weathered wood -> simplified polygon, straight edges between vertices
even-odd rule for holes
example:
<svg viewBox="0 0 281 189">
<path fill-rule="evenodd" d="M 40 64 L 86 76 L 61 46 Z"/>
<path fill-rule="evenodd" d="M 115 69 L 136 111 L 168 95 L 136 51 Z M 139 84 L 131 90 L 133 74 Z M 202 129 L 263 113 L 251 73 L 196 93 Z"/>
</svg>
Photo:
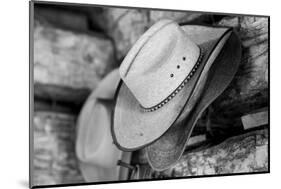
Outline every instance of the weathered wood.
<svg viewBox="0 0 281 189">
<path fill-rule="evenodd" d="M 181 158 L 174 166 L 169 169 L 162 172 L 156 172 L 150 169 L 147 164 L 142 165 L 147 171 L 147 173 L 143 179 L 154 178 L 161 178 L 194 176 L 227 174 L 240 173 L 265 172 L 269 171 L 268 166 L 268 129 L 254 131 L 241 135 L 230 138 L 218 145 L 199 150 L 194 150 L 189 152 L 185 152 Z M 143 157 L 146 154 L 142 153 Z M 144 160 L 146 159 L 142 158 Z"/>
<path fill-rule="evenodd" d="M 36 6 L 35 4 L 34 9 L 34 14 L 37 20 L 38 19 L 39 19 L 43 22 L 50 23 L 55 26 L 61 28 L 65 28 L 69 30 L 80 31 L 86 31 L 89 29 L 88 26 L 88 21 L 85 13 L 81 12 L 74 12 L 70 10 L 63 8 L 60 6 Z"/>
<path fill-rule="evenodd" d="M 185 176 L 200 175 L 217 174 L 244 173 L 268 171 L 268 134 L 266 129 L 261 131 L 257 131 L 239 136 L 233 137 L 228 139 L 224 142 L 217 146 L 201 151 L 197 152 L 187 153 L 182 157 L 179 163 L 173 169 L 175 176 Z"/>
<path fill-rule="evenodd" d="M 215 106 L 217 113 L 231 114 L 232 117 L 234 112 L 238 116 L 262 107 L 268 106 L 268 59 L 268 47 L 269 43 L 268 38 L 268 18 L 244 16 L 239 17 L 224 18 L 217 24 L 221 26 L 231 26 L 236 28 L 241 40 L 243 49 L 242 54 L 242 60 L 238 71 L 232 83 L 224 93 L 216 101 Z"/>
<path fill-rule="evenodd" d="M 99 15 L 102 19 L 94 17 L 93 19 L 98 19 L 102 21 L 99 25 L 103 28 L 106 33 L 114 40 L 118 59 L 124 57 L 128 51 L 135 42 L 146 30 L 149 23 L 148 16 L 147 18 L 148 11 L 143 9 L 135 9 L 113 8 L 104 8 L 103 14 Z"/>
<path fill-rule="evenodd" d="M 41 84 L 41 89 L 45 83 L 48 86 L 53 85 L 62 87 L 85 90 L 86 89 L 91 90 L 95 88 L 98 83 L 115 65 L 114 50 L 111 41 L 100 35 L 94 33 L 90 34 L 74 32 L 60 29 L 37 21 L 35 25 L 34 34 L 34 80 L 35 84 Z M 54 98 L 58 96 L 64 96 L 66 99 L 71 96 L 71 100 L 81 100 L 79 99 L 73 99 L 74 94 L 68 93 L 66 89 L 63 94 L 54 94 L 50 96 Z M 35 91 L 35 95 L 49 95 L 41 92 Z"/>
<path fill-rule="evenodd" d="M 33 120 L 33 136 L 34 134 L 33 143 L 33 147 L 34 154 L 30 157 L 33 158 L 33 165 L 32 170 L 34 185 L 43 185 L 58 184 L 75 183 L 84 182 L 81 174 L 79 170 L 75 153 L 75 125 L 76 117 L 72 115 L 66 114 L 49 112 L 45 111 L 46 112 L 35 112 Z"/>
</svg>

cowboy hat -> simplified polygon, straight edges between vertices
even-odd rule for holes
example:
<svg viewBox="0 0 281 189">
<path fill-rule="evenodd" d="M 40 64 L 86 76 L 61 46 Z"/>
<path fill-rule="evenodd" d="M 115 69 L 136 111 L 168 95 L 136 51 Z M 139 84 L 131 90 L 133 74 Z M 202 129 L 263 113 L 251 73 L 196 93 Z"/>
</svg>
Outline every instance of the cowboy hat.
<svg viewBox="0 0 281 189">
<path fill-rule="evenodd" d="M 117 166 L 117 161 L 123 159 L 121 160 L 130 164 L 131 153 L 125 153 L 116 148 L 113 142 L 110 132 L 111 117 L 113 108 L 114 94 L 118 83 L 120 79 L 117 69 L 107 75 L 99 84 L 92 94 L 89 96 L 80 113 L 77 124 L 77 129 L 76 152 L 79 162 L 79 164 L 82 174 L 86 181 L 91 182 L 100 182 L 109 181 L 126 180 L 128 176 L 128 169 Z"/>
<path fill-rule="evenodd" d="M 208 76 L 205 77 L 205 82 L 204 87 L 201 92 L 200 89 L 196 89 L 201 93 L 200 99 L 195 99 L 197 97 L 191 96 L 181 116 L 183 118 L 178 122 L 170 127 L 166 133 L 153 143 L 146 147 L 148 161 L 151 166 L 154 170 L 161 171 L 167 169 L 179 160 L 181 156 L 185 149 L 185 147 L 188 142 L 191 135 L 192 131 L 195 126 L 197 121 L 201 116 L 206 109 L 226 88 L 232 80 L 237 70 L 240 61 L 241 53 L 241 48 L 239 39 L 235 33 L 233 32 L 226 42 L 223 49 L 217 57 L 211 68 L 210 68 Z"/>
<path fill-rule="evenodd" d="M 125 151 L 131 151 L 139 149 L 152 143 L 165 133 L 176 121 L 180 122 L 185 116 L 180 116 L 184 110 L 186 115 L 191 112 L 192 108 L 200 97 L 206 83 L 212 67 L 223 62 L 239 62 L 239 56 L 225 56 L 225 59 L 218 62 L 216 59 L 224 49 L 225 44 L 233 34 L 232 29 L 220 27 L 210 27 L 194 25 L 180 26 L 176 23 L 170 20 L 161 20 L 154 25 L 136 42 L 127 55 L 121 65 L 119 70 L 122 81 L 120 82 L 115 95 L 116 101 L 114 112 L 112 128 L 112 133 L 115 144 L 121 149 Z M 226 64 L 225 71 L 234 70 Z M 225 52 L 229 55 L 233 52 Z"/>
</svg>

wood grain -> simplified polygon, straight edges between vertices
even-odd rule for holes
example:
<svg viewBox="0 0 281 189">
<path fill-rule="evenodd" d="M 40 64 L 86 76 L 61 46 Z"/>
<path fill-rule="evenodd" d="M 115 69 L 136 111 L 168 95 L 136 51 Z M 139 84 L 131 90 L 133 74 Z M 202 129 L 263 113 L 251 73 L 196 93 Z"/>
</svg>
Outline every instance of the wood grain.
<svg viewBox="0 0 281 189">
<path fill-rule="evenodd" d="M 267 128 L 262 130 L 258 130 L 229 138 L 221 143 L 217 145 L 210 147 L 196 149 L 191 151 L 187 151 L 175 165 L 165 171 L 159 172 L 153 171 L 148 165 L 145 157 L 142 158 L 142 166 L 141 164 L 142 177 L 137 179 L 170 178 L 181 177 L 215 175 L 226 174 L 245 173 L 264 172 L 268 172 L 268 132 Z M 145 153 L 140 153 L 141 156 L 145 156 Z"/>
<path fill-rule="evenodd" d="M 45 85 L 49 86 L 51 85 L 69 88 L 85 90 L 86 89 L 90 90 L 94 89 L 99 82 L 115 65 L 115 58 L 112 42 L 101 34 L 93 33 L 80 33 L 69 30 L 65 30 L 51 26 L 52 25 L 41 23 L 40 21 L 36 21 L 34 32 L 34 83 L 42 86 L 41 89 Z M 68 97 L 64 92 L 63 96 Z M 43 92 L 39 94 L 44 96 Z M 56 94 L 51 97 L 55 98 Z M 71 93 L 68 94 L 73 96 Z"/>
<path fill-rule="evenodd" d="M 77 160 L 75 153 L 75 133 L 76 125 L 75 127 L 76 116 L 68 114 L 61 113 L 57 113 L 45 111 L 41 111 L 39 112 L 35 112 L 33 120 L 33 132 L 34 130 L 33 149 L 34 153 L 31 158 L 33 158 L 33 165 L 32 170 L 34 185 L 47 185 L 58 184 L 75 183 L 84 182 L 82 176 L 78 167 Z"/>
</svg>

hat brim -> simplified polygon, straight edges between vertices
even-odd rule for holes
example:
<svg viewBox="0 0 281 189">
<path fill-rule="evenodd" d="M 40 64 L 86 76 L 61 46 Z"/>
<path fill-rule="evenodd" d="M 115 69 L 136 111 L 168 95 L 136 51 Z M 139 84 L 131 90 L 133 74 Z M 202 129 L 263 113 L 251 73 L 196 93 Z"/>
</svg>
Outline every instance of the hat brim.
<svg viewBox="0 0 281 189">
<path fill-rule="evenodd" d="M 117 165 L 118 160 L 121 160 L 127 163 L 130 163 L 131 153 L 121 151 L 114 145 L 110 130 L 111 119 L 114 102 L 114 94 L 120 79 L 118 70 L 116 69 L 110 73 L 100 82 L 98 86 L 88 98 L 81 111 L 77 122 L 76 141 L 75 147 L 80 169 L 84 178 L 88 182 L 98 182 L 126 180 L 128 176 L 128 170 L 123 168 Z"/>
<path fill-rule="evenodd" d="M 179 160 L 191 135 L 193 129 L 201 115 L 204 111 L 226 88 L 232 80 L 238 68 L 240 62 L 241 54 L 241 45 L 240 41 L 234 31 L 227 41 L 224 48 L 217 57 L 215 62 L 211 68 L 208 77 L 207 82 L 201 95 L 200 99 L 197 103 L 193 108 L 192 112 L 183 120 L 174 124 L 166 133 L 152 144 L 146 147 L 148 161 L 151 166 L 154 170 L 161 171 L 166 169 L 170 167 Z"/>
<path fill-rule="evenodd" d="M 210 61 L 210 58 L 216 49 L 217 45 L 230 30 L 229 28 L 218 28 L 202 26 L 182 26 L 187 35 L 204 50 L 203 58 L 197 70 L 189 81 L 172 100 L 157 110 L 152 112 L 146 112 L 142 109 L 132 93 L 122 81 L 120 82 L 115 95 L 116 101 L 114 112 L 112 127 L 112 134 L 114 142 L 118 148 L 124 151 L 133 151 L 144 147 L 152 143 L 165 133 L 175 122 L 179 117 L 184 109 L 190 97 L 194 93 L 194 89 L 198 86 L 198 82 L 202 76 L 207 75 L 210 68 L 214 61 Z M 191 110 L 191 105 L 186 108 Z"/>
</svg>

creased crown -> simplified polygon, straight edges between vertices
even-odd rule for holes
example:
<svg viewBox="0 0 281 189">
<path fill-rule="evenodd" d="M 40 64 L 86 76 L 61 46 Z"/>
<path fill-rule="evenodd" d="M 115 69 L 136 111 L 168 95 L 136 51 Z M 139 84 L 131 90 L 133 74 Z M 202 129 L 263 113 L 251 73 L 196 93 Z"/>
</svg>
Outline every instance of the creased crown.
<svg viewBox="0 0 281 189">
<path fill-rule="evenodd" d="M 197 62 L 200 52 L 199 48 L 186 34 L 180 27 L 178 24 L 170 20 L 161 20 L 155 24 L 141 36 L 129 52 L 122 63 L 119 70 L 121 78 L 138 101 L 142 107 L 149 108 L 158 104 L 169 96 L 184 80 Z"/>
</svg>

